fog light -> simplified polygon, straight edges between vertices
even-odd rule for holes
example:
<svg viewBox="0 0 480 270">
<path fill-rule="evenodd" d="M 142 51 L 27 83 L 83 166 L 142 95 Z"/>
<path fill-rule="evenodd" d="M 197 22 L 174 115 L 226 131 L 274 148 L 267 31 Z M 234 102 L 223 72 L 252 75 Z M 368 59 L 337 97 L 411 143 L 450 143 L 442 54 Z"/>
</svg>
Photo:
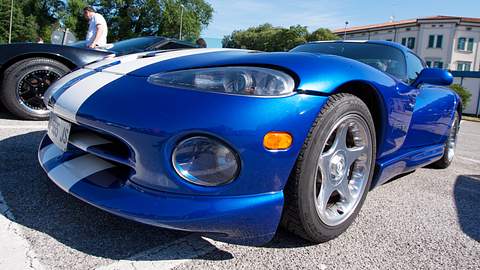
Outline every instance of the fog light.
<svg viewBox="0 0 480 270">
<path fill-rule="evenodd" d="M 194 184 L 206 186 L 216 186 L 228 183 L 234 180 L 238 174 L 239 168 L 239 160 L 237 154 L 231 149 L 220 141 L 208 137 L 200 136 L 195 136 L 184 140 L 179 143 L 175 149 L 172 156 L 172 162 L 175 170 L 185 180 Z"/>
<path fill-rule="evenodd" d="M 291 146 L 293 139 L 291 135 L 289 133 L 285 132 L 268 132 L 264 137 L 263 144 L 266 149 L 271 150 L 283 150 L 287 149 Z"/>
</svg>

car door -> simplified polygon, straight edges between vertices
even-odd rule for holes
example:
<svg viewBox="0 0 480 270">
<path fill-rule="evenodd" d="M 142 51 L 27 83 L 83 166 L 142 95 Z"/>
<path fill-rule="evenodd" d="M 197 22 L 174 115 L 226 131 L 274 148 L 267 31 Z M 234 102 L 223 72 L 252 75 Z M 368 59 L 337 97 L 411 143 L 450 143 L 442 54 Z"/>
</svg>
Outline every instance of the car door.
<svg viewBox="0 0 480 270">
<path fill-rule="evenodd" d="M 411 121 L 403 147 L 403 149 L 419 148 L 420 147 L 442 143 L 445 137 L 452 114 L 452 96 L 450 90 L 444 87 L 426 84 L 421 84 L 416 88 L 411 85 L 417 78 L 420 73 L 425 67 L 424 63 L 419 57 L 412 53 L 407 52 L 407 70 L 408 76 L 407 83 L 414 93 L 416 93 L 414 103 L 414 109 Z"/>
</svg>

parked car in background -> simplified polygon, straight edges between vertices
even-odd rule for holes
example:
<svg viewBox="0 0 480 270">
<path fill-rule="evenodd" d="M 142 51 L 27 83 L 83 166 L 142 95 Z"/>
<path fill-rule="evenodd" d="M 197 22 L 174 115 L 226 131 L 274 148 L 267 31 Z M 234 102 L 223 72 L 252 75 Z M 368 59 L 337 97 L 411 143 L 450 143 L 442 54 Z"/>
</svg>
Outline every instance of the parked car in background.
<svg viewBox="0 0 480 270">
<path fill-rule="evenodd" d="M 88 49 L 83 42 L 78 42 L 69 46 L 51 44 L 23 43 L 6 44 L 0 45 L 0 99 L 6 109 L 17 117 L 22 119 L 43 120 L 47 119 L 48 113 L 43 101 L 43 97 L 46 90 L 51 84 L 72 70 L 90 63 L 101 60 L 106 57 L 146 51 L 192 48 L 196 48 L 195 44 L 163 37 L 140 37 L 117 42 L 109 45 L 107 49 L 98 50 Z"/>
<path fill-rule="evenodd" d="M 52 112 L 47 135 L 42 139 L 38 154 L 40 163 L 52 181 L 65 191 L 101 209 L 137 221 L 162 227 L 205 233 L 214 239 L 243 244 L 263 244 L 273 237 L 279 225 L 310 241 L 323 242 L 337 237 L 351 225 L 360 210 L 369 190 L 397 176 L 430 164 L 438 168 L 447 168 L 454 159 L 456 140 L 461 114 L 461 99 L 447 86 L 453 82 L 449 71 L 428 68 L 410 49 L 391 42 L 342 42 L 318 42 L 301 45 L 289 52 L 272 53 L 227 49 L 201 49 L 127 55 L 94 63 L 69 74 L 51 86 L 45 98 Z"/>
</svg>

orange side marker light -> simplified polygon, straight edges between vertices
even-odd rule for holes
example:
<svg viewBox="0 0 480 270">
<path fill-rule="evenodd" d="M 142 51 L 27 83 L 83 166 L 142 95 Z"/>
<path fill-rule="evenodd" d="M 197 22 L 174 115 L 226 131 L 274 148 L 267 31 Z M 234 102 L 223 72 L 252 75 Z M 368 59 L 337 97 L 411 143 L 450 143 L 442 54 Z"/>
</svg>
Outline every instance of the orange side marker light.
<svg viewBox="0 0 480 270">
<path fill-rule="evenodd" d="M 289 148 L 292 144 L 293 139 L 291 135 L 289 133 L 285 132 L 275 132 L 271 131 L 273 132 L 269 132 L 264 136 L 263 143 L 264 147 L 269 150 L 284 150 Z"/>
</svg>

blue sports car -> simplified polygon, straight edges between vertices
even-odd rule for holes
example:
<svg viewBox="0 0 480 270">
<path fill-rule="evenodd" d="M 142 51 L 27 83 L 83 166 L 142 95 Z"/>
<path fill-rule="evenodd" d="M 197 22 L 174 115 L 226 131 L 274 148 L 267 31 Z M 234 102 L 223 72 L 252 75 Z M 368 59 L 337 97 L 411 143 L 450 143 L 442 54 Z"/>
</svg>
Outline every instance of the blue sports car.
<svg viewBox="0 0 480 270">
<path fill-rule="evenodd" d="M 328 241 L 344 232 L 357 216 L 369 190 L 397 176 L 427 165 L 444 169 L 452 163 L 462 108 L 459 97 L 446 86 L 452 83 L 452 75 L 444 70 L 427 68 L 422 60 L 407 48 L 391 42 L 371 41 L 363 42 L 333 41 L 303 44 L 288 52 L 271 53 L 228 49 L 197 49 L 142 53 L 123 56 L 92 64 L 67 75 L 52 85 L 46 94 L 45 102 L 51 111 L 48 132 L 40 144 L 38 155 L 41 165 L 53 182 L 65 191 L 94 206 L 123 217 L 156 226 L 202 233 L 214 239 L 240 244 L 261 245 L 271 240 L 280 224 L 299 236 L 314 242 Z"/>
</svg>

